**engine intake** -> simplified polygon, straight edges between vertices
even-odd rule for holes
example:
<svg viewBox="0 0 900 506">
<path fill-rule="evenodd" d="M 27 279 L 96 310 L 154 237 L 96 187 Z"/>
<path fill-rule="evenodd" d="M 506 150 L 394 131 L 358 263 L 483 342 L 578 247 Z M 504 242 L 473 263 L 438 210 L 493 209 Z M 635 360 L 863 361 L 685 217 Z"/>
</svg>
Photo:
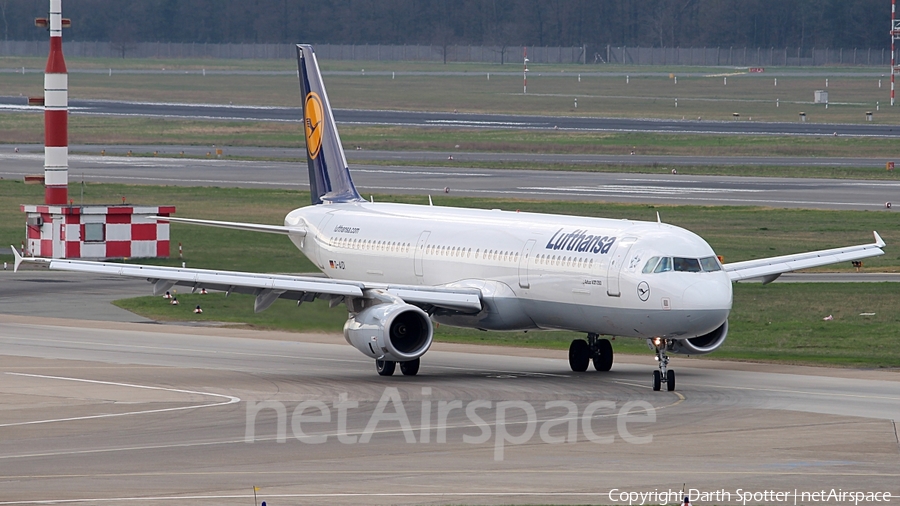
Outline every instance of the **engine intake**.
<svg viewBox="0 0 900 506">
<path fill-rule="evenodd" d="M 707 354 L 719 348 L 724 342 L 727 336 L 728 330 L 728 324 L 727 319 L 722 325 L 711 332 L 704 335 L 692 338 L 672 341 L 672 345 L 669 351 L 674 354 L 697 355 Z"/>
<path fill-rule="evenodd" d="M 369 357 L 377 359 L 403 362 L 413 360 L 423 355 L 429 348 L 433 340 L 433 327 L 430 319 L 424 311 L 414 305 L 397 303 L 389 304 L 385 303 L 370 307 L 350 317 L 344 325 L 344 335 L 347 342 Z"/>
</svg>

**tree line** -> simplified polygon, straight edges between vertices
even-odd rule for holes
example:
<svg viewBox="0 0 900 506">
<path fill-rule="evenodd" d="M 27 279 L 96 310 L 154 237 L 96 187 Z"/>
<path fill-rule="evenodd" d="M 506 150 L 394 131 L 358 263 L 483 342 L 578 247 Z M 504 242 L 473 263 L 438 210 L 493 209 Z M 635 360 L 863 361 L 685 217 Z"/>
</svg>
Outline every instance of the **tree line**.
<svg viewBox="0 0 900 506">
<path fill-rule="evenodd" d="M 72 19 L 72 27 L 65 30 L 64 39 L 113 42 L 278 43 L 484 45 L 503 46 L 526 45 L 544 46 L 617 45 L 649 47 L 707 47 L 890 48 L 890 0 L 127 0 L 63 0 L 63 16 Z M 47 16 L 48 0 L 0 0 L 0 29 L 5 40 L 34 40 L 48 37 L 45 31 L 34 27 L 33 18 Z"/>
</svg>

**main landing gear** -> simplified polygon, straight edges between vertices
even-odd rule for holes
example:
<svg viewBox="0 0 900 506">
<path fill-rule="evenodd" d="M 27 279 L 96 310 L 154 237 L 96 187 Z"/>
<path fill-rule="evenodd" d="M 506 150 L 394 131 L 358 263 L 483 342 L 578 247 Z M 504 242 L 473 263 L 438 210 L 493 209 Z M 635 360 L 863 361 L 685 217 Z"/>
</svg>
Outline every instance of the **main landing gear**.
<svg viewBox="0 0 900 506">
<path fill-rule="evenodd" d="M 575 372 L 583 372 L 587 370 L 589 362 L 593 361 L 594 368 L 598 371 L 609 371 L 613 364 L 614 356 L 611 344 L 608 339 L 600 339 L 599 335 L 591 333 L 587 336 L 588 340 L 577 339 L 572 341 L 569 350 L 569 362 L 571 370 Z"/>
<path fill-rule="evenodd" d="M 375 362 L 376 370 L 380 376 L 392 376 L 394 373 L 398 362 L 386 360 L 376 360 Z M 413 360 L 399 363 L 402 374 L 406 376 L 414 376 L 418 373 L 420 365 L 420 357 Z"/>
<path fill-rule="evenodd" d="M 671 392 L 675 390 L 675 372 L 667 369 L 669 359 L 666 353 L 667 343 L 665 339 L 656 338 L 648 340 L 648 344 L 655 349 L 659 369 L 653 372 L 653 391 L 660 391 L 662 382 L 666 384 L 666 389 Z"/>
</svg>

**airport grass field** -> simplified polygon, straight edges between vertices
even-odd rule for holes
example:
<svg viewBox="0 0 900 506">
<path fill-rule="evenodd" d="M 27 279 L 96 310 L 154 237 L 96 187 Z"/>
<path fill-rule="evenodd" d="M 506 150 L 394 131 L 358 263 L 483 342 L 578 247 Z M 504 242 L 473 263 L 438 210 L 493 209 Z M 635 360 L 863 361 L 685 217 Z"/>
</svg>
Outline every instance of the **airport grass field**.
<svg viewBox="0 0 900 506">
<path fill-rule="evenodd" d="M 516 64 L 492 65 L 391 62 L 322 61 L 324 78 L 334 108 L 347 108 L 511 113 L 516 114 L 569 115 L 732 121 L 736 112 L 740 121 L 799 121 L 799 112 L 805 112 L 808 121 L 823 123 L 864 123 L 866 111 L 874 112 L 874 123 L 900 124 L 900 107 L 889 107 L 889 82 L 880 68 L 771 68 L 762 73 L 748 73 L 746 69 L 723 67 L 700 68 L 671 66 L 637 67 L 610 65 L 532 65 L 528 74 L 528 93 L 523 95 L 521 67 Z M 264 61 L 86 60 L 73 58 L 68 61 L 70 98 L 275 106 L 300 106 L 295 62 L 291 60 Z M 5 95 L 41 95 L 43 85 L 40 71 L 45 63 L 38 58 L 0 58 L 0 87 Z M 815 90 L 829 91 L 829 104 L 812 104 Z M 202 68 L 221 72 L 201 75 Z M 14 71 L 25 66 L 27 73 Z M 132 69 L 146 73 L 126 73 Z"/>
<path fill-rule="evenodd" d="M 391 126 L 340 125 L 341 137 L 346 149 L 402 150 L 514 152 L 518 153 L 627 154 L 633 150 L 640 155 L 863 157 L 893 157 L 897 152 L 892 143 L 880 138 L 817 136 L 706 135 L 637 133 L 469 129 L 439 127 L 423 128 Z M 73 114 L 69 121 L 71 144 L 96 144 L 98 152 L 106 145 L 176 144 L 225 146 L 225 156 L 229 156 L 227 146 L 302 147 L 301 122 L 213 121 L 83 116 Z M 40 144 L 43 140 L 43 115 L 26 113 L 0 113 L 0 131 L 5 143 Z"/>
<path fill-rule="evenodd" d="M 521 68 L 516 64 L 502 65 L 322 61 L 329 97 L 336 108 L 351 108 L 684 119 L 701 124 L 706 121 L 798 121 L 800 111 L 813 123 L 864 123 L 866 111 L 873 111 L 875 123 L 900 125 L 900 107 L 888 107 L 888 81 L 871 68 L 780 68 L 750 75 L 745 69 L 576 65 L 531 66 L 527 94 L 522 93 Z M 900 350 L 895 344 L 900 302 L 900 284 L 760 284 L 737 283 L 728 342 L 712 357 L 865 367 L 900 367 Z M 865 260 L 866 271 L 900 272 L 900 256 L 892 252 L 900 237 L 893 214 L 880 212 L 795 210 L 742 207 L 663 206 L 477 199 L 437 196 L 435 205 L 485 208 L 651 220 L 660 212 L 663 221 L 700 233 L 727 262 L 869 242 L 877 229 L 888 243 L 886 256 Z M 703 155 L 893 157 L 897 147 L 881 139 L 822 136 L 744 136 L 534 131 L 341 125 L 343 143 L 365 149 L 618 154 Z M 70 73 L 70 98 L 299 107 L 299 95 L 293 60 L 107 60 L 69 59 L 69 67 L 94 73 Z M 181 144 L 226 146 L 239 145 L 299 147 L 302 142 L 298 123 L 181 120 L 85 116 L 72 111 L 69 144 Z M 131 202 L 177 205 L 179 216 L 279 224 L 288 210 L 308 204 L 308 194 L 295 191 L 70 184 L 70 196 L 91 203 Z M 299 306 L 280 300 L 266 312 L 253 314 L 251 297 L 179 294 L 182 304 L 174 308 L 157 296 L 118 301 L 120 306 L 159 320 L 207 320 L 299 331 L 339 332 L 347 315 L 342 306 L 331 310 L 318 302 Z M 188 267 L 269 272 L 311 272 L 315 268 L 282 236 L 172 224 L 173 258 L 146 263 L 180 265 L 176 247 L 181 242 Z M 763 167 L 678 167 L 681 173 L 884 179 L 896 178 L 882 169 Z M 438 327 L 437 340 L 565 349 L 575 334 L 562 332 L 493 333 Z M 14 181 L 0 181 L 0 243 L 18 245 L 25 234 L 19 203 L 40 201 L 44 189 Z M 0 57 L 0 89 L 7 95 L 41 95 L 43 59 Z M 40 113 L 0 113 L 0 138 L 5 143 L 41 143 L 44 134 Z M 650 353 L 641 341 L 620 339 L 613 343 L 619 352 Z M 622 171 L 622 166 L 559 165 L 550 169 Z M 425 203 L 425 197 L 375 196 L 378 201 Z M 829 91 L 830 106 L 811 103 L 815 89 Z M 548 168 L 528 163 L 477 165 L 501 168 Z M 660 167 L 627 167 L 636 172 L 660 171 Z M 198 302 L 206 309 L 202 316 L 190 312 Z M 834 265 L 829 270 L 850 271 L 851 265 Z"/>
<path fill-rule="evenodd" d="M 729 341 L 712 357 L 865 367 L 900 367 L 900 350 L 895 345 L 900 302 L 900 283 L 831 284 L 774 284 L 736 283 Z M 900 240 L 893 214 L 880 212 L 791 210 L 743 207 L 657 206 L 572 202 L 542 202 L 436 196 L 435 205 L 485 208 L 652 220 L 658 210 L 665 222 L 685 227 L 702 235 L 729 262 L 872 241 L 871 230 L 879 230 L 888 244 L 888 254 L 864 261 L 866 271 L 900 271 L 900 259 L 890 248 Z M 248 189 L 169 187 L 88 184 L 84 186 L 85 202 L 116 202 L 176 204 L 180 216 L 279 224 L 287 212 L 308 202 L 306 192 Z M 254 314 L 252 296 L 180 293 L 181 306 L 173 307 L 160 297 L 143 297 L 117 302 L 122 307 L 154 319 L 182 321 L 204 320 L 248 324 L 256 328 L 339 333 L 347 314 L 343 306 L 330 310 L 321 302 L 297 305 L 281 300 L 264 313 Z M 171 224 L 173 258 L 139 262 L 180 266 L 176 246 L 181 242 L 188 267 L 266 272 L 313 272 L 315 268 L 283 236 Z M 436 330 L 436 339 L 457 342 L 565 348 L 576 334 L 563 332 L 496 333 L 440 327 Z M 0 181 L 0 236 L 5 244 L 19 244 L 23 235 L 22 217 L 17 204 L 39 200 L 44 189 L 16 181 Z M 613 343 L 621 353 L 650 353 L 640 340 L 620 339 Z M 425 197 L 375 196 L 378 201 L 426 203 Z M 830 266 L 831 271 L 851 271 L 850 264 Z M 200 317 L 190 311 L 198 303 L 206 310 Z M 71 196 L 80 195 L 81 185 L 70 186 Z M 822 321 L 829 314 L 834 320 Z"/>
<path fill-rule="evenodd" d="M 339 108 L 418 110 L 684 119 L 701 128 L 704 121 L 797 121 L 803 111 L 810 122 L 865 123 L 865 112 L 874 112 L 874 123 L 900 124 L 900 107 L 888 107 L 888 85 L 875 68 L 774 68 L 751 74 L 744 69 L 724 68 L 575 65 L 532 66 L 527 96 L 522 91 L 518 65 L 451 64 L 388 62 L 322 61 L 331 102 Z M 561 131 L 540 131 L 340 125 L 344 145 L 361 149 L 617 154 L 732 156 L 867 157 L 891 158 L 897 153 L 893 144 L 878 138 L 817 136 L 703 135 Z M 299 93 L 293 60 L 211 60 L 71 59 L 70 98 L 299 107 Z M 92 144 L 101 147 L 116 144 L 185 144 L 224 147 L 233 146 L 296 147 L 300 144 L 299 122 L 203 121 L 156 118 L 86 116 L 71 112 L 69 144 Z M 895 179 L 894 174 L 874 169 L 823 167 L 683 167 L 682 172 L 694 174 Z M 0 58 L 0 87 L 5 95 L 41 95 L 43 61 L 38 58 Z M 5 143 L 40 143 L 43 138 L 42 114 L 7 112 L 0 114 L 0 138 Z M 497 167 L 654 172 L 660 167 L 515 163 L 493 165 Z M 829 107 L 812 103 L 813 92 L 823 88 L 830 93 Z"/>
</svg>

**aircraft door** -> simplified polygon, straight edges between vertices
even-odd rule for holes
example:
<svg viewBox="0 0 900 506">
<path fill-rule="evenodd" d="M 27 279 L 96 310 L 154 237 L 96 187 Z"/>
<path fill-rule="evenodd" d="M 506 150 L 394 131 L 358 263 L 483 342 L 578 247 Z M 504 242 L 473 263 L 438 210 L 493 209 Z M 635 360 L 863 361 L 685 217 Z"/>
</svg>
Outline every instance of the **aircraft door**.
<svg viewBox="0 0 900 506">
<path fill-rule="evenodd" d="M 425 250 L 430 233 L 430 231 L 423 231 L 421 234 L 417 242 L 414 254 L 414 266 L 416 278 L 420 283 L 423 281 L 424 271 L 424 258 Z"/>
<path fill-rule="evenodd" d="M 530 288 L 529 273 L 530 255 L 536 241 L 532 239 L 527 241 L 523 249 L 521 254 L 518 268 L 519 282 L 520 288 L 526 289 Z"/>
<path fill-rule="evenodd" d="M 607 274 L 607 292 L 608 296 L 617 297 L 621 295 L 619 287 L 620 283 L 620 276 L 629 252 L 634 243 L 638 239 L 634 237 L 625 237 L 616 244 L 612 252 Z"/>
<path fill-rule="evenodd" d="M 326 265 L 328 265 L 328 251 L 327 244 L 328 238 L 327 231 L 327 227 L 333 216 L 333 212 L 328 212 L 320 222 L 318 228 L 318 233 L 316 234 L 314 243 L 317 247 L 317 253 L 316 257 L 319 262 L 319 268 L 324 270 Z"/>
</svg>

